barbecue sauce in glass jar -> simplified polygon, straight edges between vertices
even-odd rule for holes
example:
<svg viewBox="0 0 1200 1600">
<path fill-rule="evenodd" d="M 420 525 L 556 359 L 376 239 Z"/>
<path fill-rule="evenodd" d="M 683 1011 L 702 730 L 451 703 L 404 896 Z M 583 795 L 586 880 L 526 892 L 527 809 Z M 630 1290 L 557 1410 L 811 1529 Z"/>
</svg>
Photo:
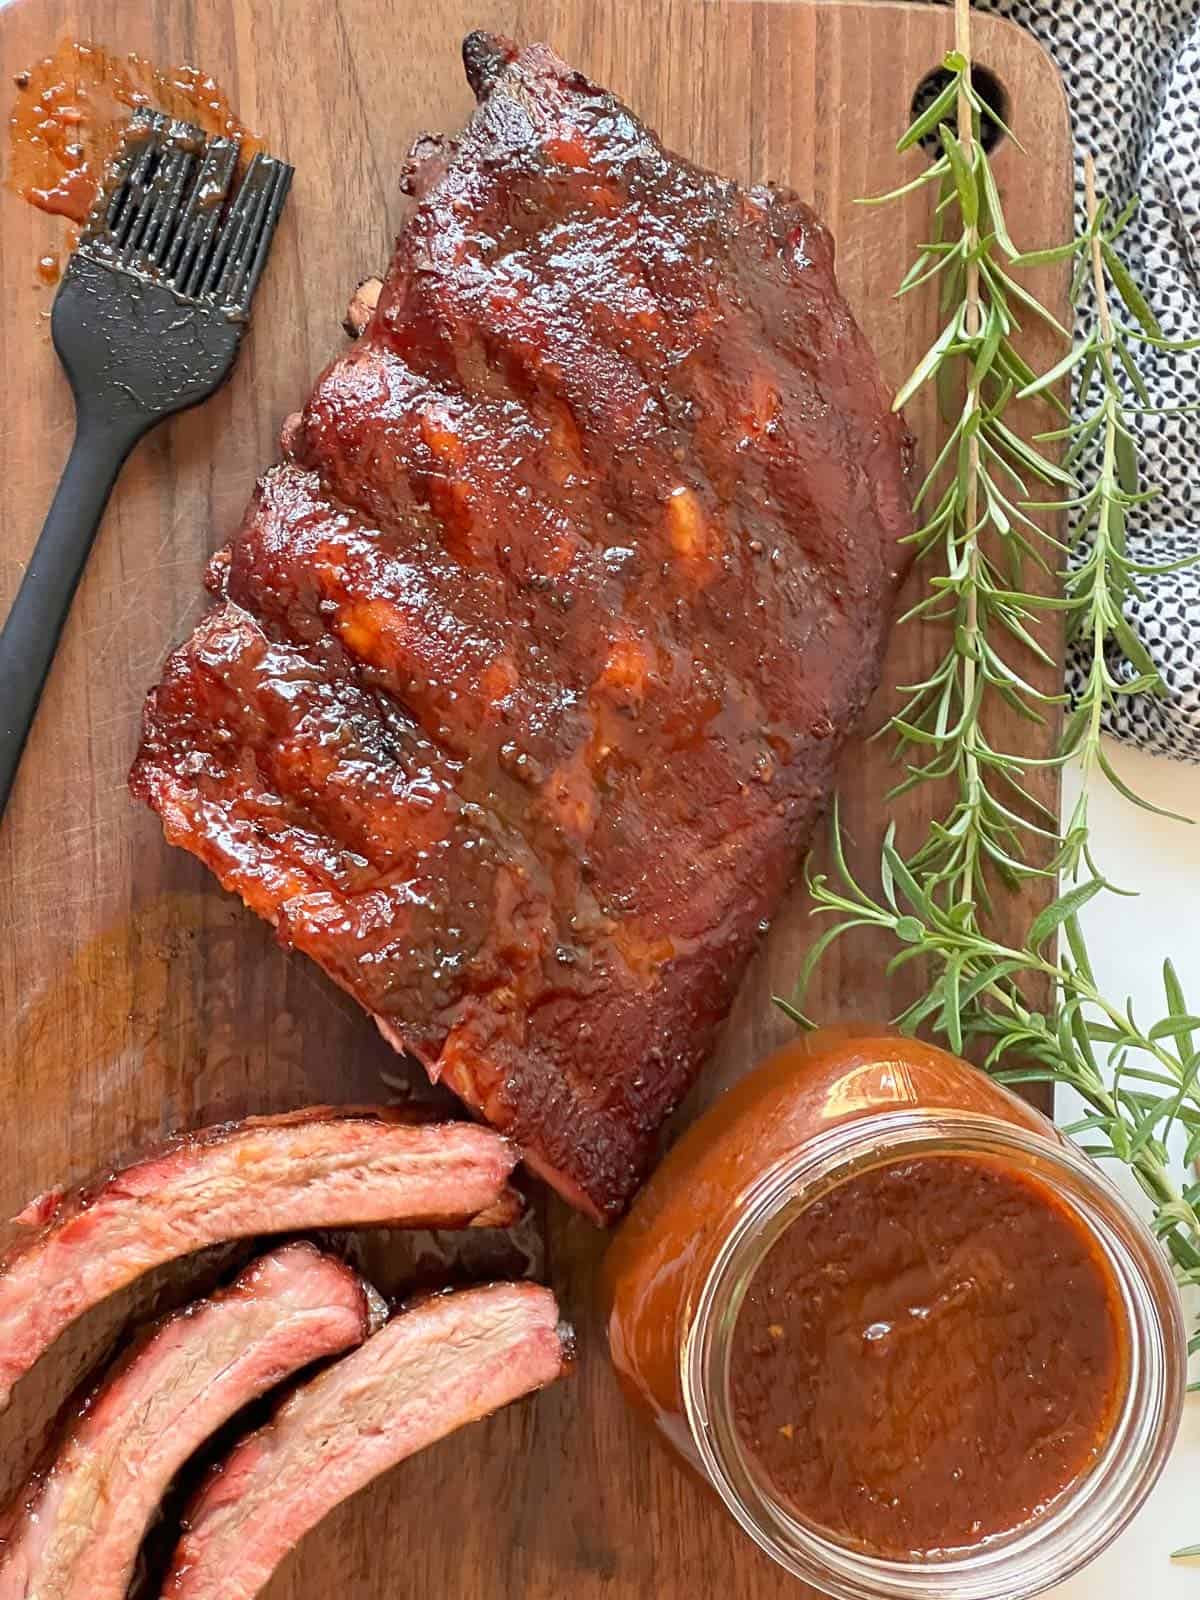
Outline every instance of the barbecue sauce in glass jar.
<svg viewBox="0 0 1200 1600">
<path fill-rule="evenodd" d="M 1045 1185 L 993 1158 L 925 1154 L 874 1167 L 815 1200 L 778 1239 L 750 1282 L 733 1335 L 730 1394 L 740 1441 L 783 1501 L 839 1537 L 899 1558 L 971 1545 L 1025 1523 L 1093 1464 L 1112 1426 L 1128 1363 L 1116 1284 L 1094 1240 Z"/>
<path fill-rule="evenodd" d="M 1084 1564 L 1125 1523 L 1158 1475 L 1179 1419 L 1186 1361 L 1181 1315 L 1170 1273 L 1156 1242 L 1097 1170 L 1038 1113 L 967 1064 L 933 1047 L 884 1034 L 829 1030 L 778 1053 L 687 1132 L 638 1199 L 604 1264 L 611 1352 L 625 1391 L 763 1548 L 793 1572 L 834 1595 L 1013 1597 L 1034 1593 Z"/>
</svg>

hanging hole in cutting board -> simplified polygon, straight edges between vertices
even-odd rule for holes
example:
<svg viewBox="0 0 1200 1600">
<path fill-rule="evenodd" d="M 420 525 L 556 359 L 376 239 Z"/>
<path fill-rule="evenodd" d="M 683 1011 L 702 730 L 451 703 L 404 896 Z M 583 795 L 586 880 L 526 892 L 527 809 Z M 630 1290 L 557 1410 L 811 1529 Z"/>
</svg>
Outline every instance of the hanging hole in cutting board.
<svg viewBox="0 0 1200 1600">
<path fill-rule="evenodd" d="M 981 138 L 985 151 L 990 153 L 1006 136 L 1003 124 L 1011 124 L 1009 95 L 1000 79 L 988 67 L 977 64 L 972 68 L 972 85 L 986 108 L 981 123 Z M 914 119 L 930 106 L 953 76 L 944 66 L 926 73 L 917 86 L 911 104 L 911 118 Z M 940 137 L 932 131 L 919 142 L 931 160 L 937 159 L 942 153 Z M 994 113 L 994 121 L 987 111 Z"/>
</svg>

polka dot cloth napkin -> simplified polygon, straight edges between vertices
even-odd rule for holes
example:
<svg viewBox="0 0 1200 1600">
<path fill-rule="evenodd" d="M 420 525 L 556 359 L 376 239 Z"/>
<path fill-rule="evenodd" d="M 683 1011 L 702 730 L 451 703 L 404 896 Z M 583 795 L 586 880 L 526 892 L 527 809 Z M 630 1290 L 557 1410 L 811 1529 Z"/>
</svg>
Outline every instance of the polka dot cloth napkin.
<svg viewBox="0 0 1200 1600">
<path fill-rule="evenodd" d="M 1171 337 L 1200 335 L 1200 0 L 977 0 L 977 8 L 1013 19 L 1030 31 L 1057 60 L 1070 94 L 1078 153 L 1089 149 L 1096 159 L 1099 187 L 1115 215 L 1135 193 L 1141 204 L 1123 239 L 1123 255 Z M 1138 580 L 1142 596 L 1130 598 L 1126 611 L 1164 679 L 1167 694 L 1122 697 L 1107 721 L 1108 731 L 1121 740 L 1176 758 L 1200 762 L 1200 572 L 1200 567 Z M 1159 498 L 1129 514 L 1129 549 L 1134 559 L 1161 564 L 1200 554 L 1200 419 L 1200 415 L 1141 418 L 1143 482 L 1161 487 Z M 1200 352 L 1172 356 L 1143 348 L 1141 367 L 1155 404 L 1167 407 L 1200 402 Z M 1077 653 L 1068 666 L 1069 679 L 1077 683 L 1088 662 Z M 1055 241 L 1021 241 L 1027 249 Z M 1121 662 L 1127 680 L 1137 675 Z"/>
</svg>

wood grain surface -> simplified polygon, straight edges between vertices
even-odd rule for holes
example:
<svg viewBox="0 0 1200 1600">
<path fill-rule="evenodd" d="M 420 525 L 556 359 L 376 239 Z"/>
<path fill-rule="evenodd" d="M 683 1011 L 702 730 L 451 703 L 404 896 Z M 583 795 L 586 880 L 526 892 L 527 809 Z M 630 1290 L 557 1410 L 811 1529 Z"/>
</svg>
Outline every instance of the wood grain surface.
<svg viewBox="0 0 1200 1600">
<path fill-rule="evenodd" d="M 476 25 L 552 42 L 567 58 L 620 93 L 677 150 L 747 182 L 772 177 L 811 197 L 837 234 L 841 282 L 895 383 L 930 341 L 936 310 L 926 298 L 890 299 L 925 225 L 925 201 L 874 212 L 852 202 L 915 174 L 924 156 L 893 151 L 917 85 L 951 44 L 951 17 L 943 8 L 889 3 L 705 3 L 701 0 L 108 0 L 20 0 L 0 10 L 0 94 L 64 33 L 143 53 L 164 66 L 194 61 L 223 83 L 244 120 L 297 166 L 297 181 L 234 381 L 212 402 L 155 433 L 126 468 L 74 609 L 0 838 L 0 1215 L 53 1183 L 78 1176 L 170 1128 L 311 1102 L 377 1099 L 381 1073 L 402 1070 L 367 1020 L 302 957 L 291 957 L 189 857 L 164 845 L 156 819 L 130 804 L 125 787 L 143 696 L 166 653 L 201 613 L 204 561 L 235 526 L 257 472 L 275 456 L 277 428 L 342 341 L 338 322 L 356 280 L 384 265 L 401 211 L 396 169 L 417 130 L 458 127 L 472 106 L 458 58 L 461 35 Z M 744 1600 L 798 1592 L 650 1442 L 617 1397 L 591 1292 L 602 1236 L 555 1201 L 545 1205 L 550 1275 L 581 1335 L 582 1359 L 572 1381 L 438 1447 L 343 1507 L 304 1543 L 270 1587 L 271 1599 L 474 1600 L 715 1596 Z M 64 244 L 62 223 L 0 194 L 0 341 L 8 406 L 0 434 L 0 612 L 14 593 L 70 442 L 71 406 L 47 336 L 51 293 L 35 275 L 39 256 Z M 1031 247 L 1062 239 L 1070 225 L 1070 160 L 1066 106 L 1053 68 L 1031 41 L 1000 20 L 978 18 L 977 54 L 1006 87 L 1013 126 L 1032 155 L 1002 146 L 995 160 L 1013 234 Z M 696 1105 L 789 1033 L 768 996 L 790 986 L 810 933 L 799 890 L 763 944 Z M 89 1318 L 24 1384 L 0 1427 L 0 1491 L 25 1469 L 49 1416 L 87 1361 L 158 1282 Z M 906 996 L 882 980 L 873 950 L 861 945 L 828 964 L 812 1005 L 827 1015 L 887 1016 Z M 861 861 L 875 857 L 890 775 L 885 747 L 855 744 L 844 767 L 844 815 Z M 895 634 L 886 681 L 912 681 L 939 650 L 931 631 L 909 626 Z M 1053 731 L 1000 733 L 1044 752 Z M 935 423 L 923 405 L 911 419 L 927 445 Z M 925 800 L 909 803 L 905 826 L 920 827 Z M 1040 891 L 1005 915 L 1027 917 Z M 1040 287 L 1063 301 L 1060 280 Z"/>
</svg>

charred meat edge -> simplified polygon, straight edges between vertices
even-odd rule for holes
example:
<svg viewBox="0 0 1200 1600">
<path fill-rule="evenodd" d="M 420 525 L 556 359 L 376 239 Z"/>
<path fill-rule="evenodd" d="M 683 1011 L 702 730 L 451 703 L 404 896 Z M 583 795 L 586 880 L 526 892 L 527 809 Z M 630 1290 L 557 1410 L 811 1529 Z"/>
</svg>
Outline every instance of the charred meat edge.
<svg viewBox="0 0 1200 1600">
<path fill-rule="evenodd" d="M 162 1593 L 164 1600 L 246 1600 L 260 1592 L 291 1548 L 334 1507 L 384 1471 L 454 1431 L 557 1379 L 570 1363 L 571 1343 L 550 1290 L 530 1284 L 496 1284 L 433 1297 L 400 1314 L 364 1345 L 294 1393 L 267 1426 L 244 1439 L 202 1487 L 185 1516 L 185 1530 Z"/>
<path fill-rule="evenodd" d="M 382 1302 L 353 1270 L 307 1243 L 295 1243 L 258 1259 L 228 1288 L 159 1322 L 91 1393 L 66 1426 L 60 1447 L 26 1485 L 0 1523 L 0 1600 L 24 1600 L 33 1595 L 65 1600 L 124 1600 L 145 1532 L 173 1477 L 196 1450 L 245 1405 L 308 1365 L 361 1344 L 387 1314 Z"/>
<path fill-rule="evenodd" d="M 386 1225 L 427 1227 L 506 1226 L 521 1212 L 521 1202 L 507 1182 L 517 1158 L 515 1147 L 491 1130 L 469 1123 L 411 1123 L 378 1112 L 322 1109 L 222 1125 L 177 1138 L 133 1164 L 68 1195 L 58 1190 L 31 1203 L 15 1221 L 31 1230 L 0 1259 L 0 1410 L 7 1406 L 13 1385 L 79 1315 L 153 1268 L 211 1245 L 245 1237 L 318 1228 Z"/>
</svg>

